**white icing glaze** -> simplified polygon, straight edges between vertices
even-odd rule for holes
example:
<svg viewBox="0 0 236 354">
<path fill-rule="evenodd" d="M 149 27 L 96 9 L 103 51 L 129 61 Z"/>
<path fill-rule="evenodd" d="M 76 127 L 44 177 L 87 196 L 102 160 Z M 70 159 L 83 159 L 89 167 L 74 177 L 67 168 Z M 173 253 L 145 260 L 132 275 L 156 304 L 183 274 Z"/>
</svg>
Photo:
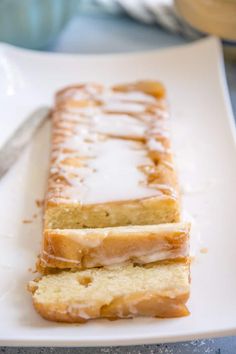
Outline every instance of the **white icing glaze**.
<svg viewBox="0 0 236 354">
<path fill-rule="evenodd" d="M 140 256 L 137 259 L 139 263 L 146 264 L 158 261 L 173 259 L 180 257 L 186 257 L 188 256 L 189 248 L 188 246 L 184 247 L 183 247 L 177 251 L 177 250 L 158 251 L 146 255 Z"/>
<path fill-rule="evenodd" d="M 126 93 L 115 91 L 111 91 L 107 89 L 105 90 L 104 90 L 103 94 L 99 94 L 96 89 L 93 92 L 86 90 L 86 92 L 82 91 L 76 90 L 71 94 L 71 97 L 75 100 L 83 100 L 88 99 L 90 94 L 90 98 L 94 98 L 99 101 L 101 101 L 105 103 L 110 101 L 111 98 L 115 98 L 117 100 L 125 102 L 130 101 L 135 102 L 156 103 L 156 99 L 152 96 L 151 96 L 139 91 L 125 92 Z"/>
<path fill-rule="evenodd" d="M 158 108 L 155 109 L 156 114 L 160 116 L 165 119 L 168 119 L 169 118 L 169 114 L 168 111 Z"/>
<path fill-rule="evenodd" d="M 161 250 L 161 249 L 154 252 L 144 254 L 144 251 L 137 250 L 132 253 L 125 254 L 121 256 L 116 256 L 108 257 L 101 253 L 100 255 L 96 254 L 92 258 L 83 265 L 89 268 L 97 267 L 98 265 L 107 266 L 118 265 L 128 261 L 131 259 L 136 263 L 145 264 L 158 261 L 187 257 L 189 254 L 189 245 L 187 244 L 180 247 L 182 248 L 177 249 Z M 80 265 L 80 262 L 77 260 L 72 260 L 65 258 L 56 256 L 50 254 L 43 250 L 43 254 L 48 258 L 54 260 L 62 261 L 63 262 L 72 263 L 76 265 Z M 51 266 L 43 258 L 42 260 L 45 264 Z M 95 246 L 92 248 L 96 248 Z"/>
<path fill-rule="evenodd" d="M 85 310 L 82 310 L 80 307 L 79 310 L 79 316 L 84 319 L 90 319 L 91 316 L 87 314 Z"/>
<path fill-rule="evenodd" d="M 93 126 L 95 127 L 96 131 L 100 133 L 107 134 L 115 136 L 122 136 L 143 137 L 147 128 L 144 123 L 128 115 L 122 114 L 118 115 L 106 114 L 103 114 L 94 116 L 93 121 Z"/>
<path fill-rule="evenodd" d="M 73 303 L 69 305 L 67 311 L 70 313 L 78 313 L 78 316 L 86 320 L 91 318 L 90 315 L 88 315 L 86 311 L 88 308 L 89 307 L 88 304 L 84 304 L 80 303 L 76 304 L 77 303 Z"/>
<path fill-rule="evenodd" d="M 84 247 L 90 249 L 96 248 L 100 246 L 103 243 L 104 237 L 105 239 L 108 234 L 109 233 L 105 233 L 102 235 L 96 235 L 96 234 L 91 237 L 91 233 L 89 236 L 85 231 L 83 234 L 83 231 L 80 235 L 79 239 L 79 243 Z"/>
<path fill-rule="evenodd" d="M 73 260 L 66 258 L 53 255 L 49 253 L 44 250 L 42 252 L 43 256 L 44 255 L 48 258 L 60 261 L 60 262 L 73 263 L 79 265 L 80 265 L 80 262 L 77 260 Z M 48 264 L 43 257 L 42 259 L 41 257 L 41 261 L 45 264 L 47 265 Z"/>
<path fill-rule="evenodd" d="M 143 104 L 139 103 L 135 103 L 123 101 L 110 100 L 110 101 L 105 102 L 104 106 L 103 107 L 105 111 L 113 112 L 130 113 L 134 114 L 135 113 L 140 113 L 145 111 L 145 107 Z"/>
<path fill-rule="evenodd" d="M 124 92 L 126 93 L 120 92 L 112 92 L 112 96 L 116 99 L 122 101 L 128 101 L 139 102 L 152 103 L 156 104 L 156 99 L 152 96 L 148 95 L 143 92 L 137 91 L 132 91 L 130 92 Z"/>
<path fill-rule="evenodd" d="M 94 267 L 100 264 L 104 266 L 117 265 L 122 264 L 132 259 L 135 263 L 146 264 L 153 262 L 171 259 L 179 258 L 188 256 L 189 249 L 189 245 L 182 245 L 178 250 L 173 248 L 168 250 L 157 249 L 155 252 L 153 249 L 151 253 L 146 253 L 142 250 L 138 250 L 125 254 L 121 256 L 116 256 L 108 257 L 101 254 L 95 258 L 86 263 L 86 266 L 90 267 Z"/>
<path fill-rule="evenodd" d="M 69 170 L 73 170 L 80 178 L 69 179 L 71 185 L 63 190 L 63 195 L 83 204 L 101 203 L 109 200 L 113 201 L 118 200 L 136 199 L 154 196 L 163 194 L 161 192 L 145 185 L 146 183 L 146 176 L 136 167 L 142 165 L 151 164 L 151 160 L 146 155 L 146 151 L 140 148 L 141 144 L 133 141 L 128 141 L 120 139 L 110 139 L 102 141 L 98 141 L 94 144 L 84 142 L 81 137 L 77 136 L 71 139 L 69 144 L 64 145 L 71 148 L 76 140 L 77 149 L 75 150 L 80 151 L 81 155 L 90 156 L 94 156 L 96 158 L 86 159 L 86 167 L 79 168 L 68 165 L 63 165 L 60 169 L 60 175 L 67 175 Z M 56 162 L 63 161 L 66 157 L 60 154 Z"/>
<path fill-rule="evenodd" d="M 177 194 L 173 187 L 169 185 L 165 184 L 156 183 L 152 183 L 151 182 L 150 187 L 157 189 L 161 191 L 167 195 L 169 195 L 174 198 L 177 198 Z"/>
<path fill-rule="evenodd" d="M 90 166 L 97 171 L 96 172 L 88 175 L 84 183 L 87 188 L 87 192 L 83 193 L 81 200 L 83 204 L 101 203 L 108 200 L 120 200 L 135 199 L 153 196 L 157 194 L 153 189 L 145 186 L 146 176 L 136 167 L 150 162 L 149 160 L 145 155 L 144 151 L 135 149 L 137 142 L 128 141 L 124 141 L 116 139 L 110 139 L 99 145 L 99 151 L 96 159 L 90 161 Z"/>
<path fill-rule="evenodd" d="M 167 152 L 167 150 L 164 146 L 163 143 L 154 138 L 151 138 L 148 142 L 147 144 L 150 150 L 153 151 L 157 151 L 161 153 L 163 153 Z"/>
<path fill-rule="evenodd" d="M 121 137 L 125 137 L 130 136 L 132 137 L 143 138 L 147 129 L 147 125 L 141 120 L 131 116 L 127 114 L 117 114 L 101 113 L 101 112 L 92 116 L 87 119 L 77 121 L 81 124 L 78 126 L 74 126 L 66 122 L 73 118 L 68 118 L 68 114 L 63 113 L 62 117 L 64 118 L 64 122 L 60 123 L 60 128 L 69 128 L 73 127 L 73 132 L 80 135 L 85 133 L 92 130 L 99 134 L 111 135 Z"/>
<path fill-rule="evenodd" d="M 163 232 L 173 234 L 174 231 L 184 233 L 186 233 L 188 229 L 188 225 L 181 223 L 174 223 L 176 224 L 168 223 L 163 224 L 155 225 L 137 225 L 119 226 L 113 227 L 97 228 L 73 229 L 53 229 L 53 234 L 71 235 L 76 237 L 81 234 L 83 240 L 85 235 L 101 235 L 107 237 L 111 231 L 112 232 L 130 234 L 142 232 L 157 233 Z"/>
<path fill-rule="evenodd" d="M 174 170 L 174 164 L 168 161 L 162 161 L 162 164 L 168 167 L 169 169 Z"/>
<path fill-rule="evenodd" d="M 51 174 L 59 175 L 53 179 L 58 185 L 48 194 L 49 198 L 84 204 L 93 204 L 114 201 L 130 200 L 165 195 L 166 193 L 175 197 L 175 191 L 169 185 L 147 185 L 147 178 L 145 174 L 139 167 L 145 165 L 154 166 L 154 163 L 148 155 L 149 150 L 167 154 L 171 152 L 158 137 L 166 137 L 168 133 L 166 126 L 165 111 L 157 107 L 156 100 L 153 96 L 140 92 L 117 92 L 94 85 L 87 85 L 82 88 L 71 88 L 69 96 L 75 100 L 84 102 L 81 107 L 74 105 L 66 105 L 66 111 L 56 113 L 54 135 L 62 134 L 61 141 L 53 145 Z M 147 112 L 147 108 L 149 104 L 156 109 L 156 116 Z M 66 186 L 61 183 L 62 178 L 68 182 Z"/>
</svg>

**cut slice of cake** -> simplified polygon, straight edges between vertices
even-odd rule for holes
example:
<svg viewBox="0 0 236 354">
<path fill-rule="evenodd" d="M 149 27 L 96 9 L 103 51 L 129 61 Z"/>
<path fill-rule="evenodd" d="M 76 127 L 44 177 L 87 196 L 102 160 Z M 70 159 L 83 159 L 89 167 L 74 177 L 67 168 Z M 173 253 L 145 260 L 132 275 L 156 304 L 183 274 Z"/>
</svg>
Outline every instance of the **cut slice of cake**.
<svg viewBox="0 0 236 354">
<path fill-rule="evenodd" d="M 184 263 L 171 263 L 162 265 L 135 266 L 131 264 L 106 268 L 95 268 L 87 270 L 74 272 L 68 271 L 64 271 L 58 274 L 44 276 L 36 281 L 30 282 L 29 288 L 32 293 L 34 306 L 41 316 L 49 320 L 64 322 L 83 322 L 90 319 L 101 318 L 108 318 L 112 319 L 121 318 L 130 318 L 138 316 L 173 317 L 178 317 L 188 315 L 189 313 L 185 304 L 189 296 L 189 265 Z"/>
<path fill-rule="evenodd" d="M 80 229 L 55 229 L 45 230 L 43 248 L 40 259 L 40 271 L 43 273 L 49 271 L 49 268 L 76 268 L 80 269 L 117 264 L 128 261 L 138 264 L 143 264 L 157 261 L 187 259 L 189 252 L 189 235 L 190 225 L 181 223 L 177 224 L 171 224 L 149 225 L 116 227 L 110 228 Z"/>
<path fill-rule="evenodd" d="M 45 229 L 53 229 L 94 228 L 131 225 L 140 225 L 179 222 L 180 218 L 179 193 L 170 144 L 168 121 L 168 116 L 165 103 L 165 94 L 163 86 L 159 82 L 144 81 L 140 82 L 108 88 L 95 84 L 85 84 L 67 88 L 59 92 L 56 97 L 56 105 L 53 115 L 51 164 L 45 210 Z"/>
</svg>

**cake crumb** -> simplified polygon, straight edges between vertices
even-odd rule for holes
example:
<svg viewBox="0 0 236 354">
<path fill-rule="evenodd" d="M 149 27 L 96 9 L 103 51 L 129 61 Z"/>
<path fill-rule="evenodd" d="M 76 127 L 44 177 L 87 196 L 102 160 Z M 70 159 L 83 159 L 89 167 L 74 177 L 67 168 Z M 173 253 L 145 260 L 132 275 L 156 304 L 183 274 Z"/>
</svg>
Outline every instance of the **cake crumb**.
<svg viewBox="0 0 236 354">
<path fill-rule="evenodd" d="M 31 267 L 29 268 L 28 269 L 29 272 L 34 274 L 38 272 L 37 271 L 36 269 L 32 269 Z"/>
<path fill-rule="evenodd" d="M 36 199 L 35 202 L 37 207 L 39 208 L 43 207 L 44 202 L 43 198 L 42 200 L 40 199 Z"/>
<path fill-rule="evenodd" d="M 35 213 L 34 215 L 33 213 L 33 218 L 37 218 L 38 215 Z"/>
<path fill-rule="evenodd" d="M 28 224 L 32 223 L 32 220 L 25 219 L 21 221 L 23 222 L 21 223 Z"/>
<path fill-rule="evenodd" d="M 208 248 L 204 247 L 200 249 L 200 253 L 204 254 L 208 253 Z"/>
</svg>

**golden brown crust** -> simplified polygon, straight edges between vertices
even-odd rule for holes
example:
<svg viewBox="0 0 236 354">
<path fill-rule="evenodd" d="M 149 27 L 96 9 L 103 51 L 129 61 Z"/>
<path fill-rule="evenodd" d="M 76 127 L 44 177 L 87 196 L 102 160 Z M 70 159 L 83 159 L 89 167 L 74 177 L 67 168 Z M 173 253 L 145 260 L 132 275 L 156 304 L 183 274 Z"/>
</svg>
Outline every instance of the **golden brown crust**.
<svg viewBox="0 0 236 354">
<path fill-rule="evenodd" d="M 38 268 L 44 273 L 48 267 L 55 268 L 74 268 L 81 269 L 102 266 L 130 261 L 141 264 L 172 259 L 184 259 L 188 257 L 189 243 L 189 224 L 164 224 L 164 225 L 129 227 L 120 227 L 100 229 L 74 230 L 45 230 L 44 235 L 44 244 Z"/>
<path fill-rule="evenodd" d="M 113 109 L 109 110 L 102 100 L 104 92 L 104 86 L 95 84 L 71 86 L 57 93 L 55 111 L 53 115 L 52 156 L 45 213 L 45 228 L 67 228 L 102 227 L 117 226 L 133 224 L 156 224 L 170 222 L 179 222 L 180 218 L 179 195 L 178 185 L 170 148 L 170 141 L 166 127 L 167 115 L 163 99 L 165 95 L 164 86 L 157 82 L 144 81 L 137 83 L 117 86 L 113 88 L 114 92 L 123 93 L 140 91 L 151 97 L 153 101 L 142 102 L 142 98 L 137 101 L 130 99 L 130 103 L 136 103 L 143 104 L 144 112 L 123 112 L 127 117 L 132 117 L 146 126 L 146 131 L 144 135 L 123 135 L 118 132 L 113 135 L 108 132 L 99 135 L 101 139 L 122 139 L 135 142 L 145 149 L 150 160 L 150 164 L 137 166 L 146 177 L 146 186 L 152 189 L 155 196 L 134 199 L 107 201 L 100 203 L 81 203 L 80 198 L 81 187 L 78 185 L 79 169 L 87 166 L 88 157 L 73 149 L 70 144 L 71 140 L 78 134 L 79 128 L 85 124 L 83 113 L 76 113 L 75 109 L 93 108 L 104 114 L 116 115 L 118 113 Z M 76 94 L 80 95 L 80 98 L 76 98 Z M 69 113 L 70 117 L 64 118 Z"/>
<path fill-rule="evenodd" d="M 190 314 L 185 304 L 189 297 L 189 293 L 173 298 L 163 297 L 158 295 L 146 293 L 129 296 L 126 296 L 115 299 L 108 305 L 106 305 L 100 308 L 91 308 L 89 313 L 87 309 L 88 316 L 91 318 L 85 319 L 80 315 L 82 308 L 77 304 L 59 304 L 55 306 L 51 304 L 46 304 L 40 303 L 34 300 L 33 303 L 36 310 L 43 318 L 51 321 L 73 323 L 84 323 L 91 319 L 105 318 L 114 320 L 124 318 L 132 318 L 140 316 L 144 316 L 164 318 L 182 317 Z"/>
<path fill-rule="evenodd" d="M 103 318 L 111 319 L 132 318 L 140 316 L 146 316 L 164 318 L 181 317 L 189 315 L 189 311 L 186 305 L 186 303 L 189 297 L 189 293 L 188 291 L 183 294 L 173 297 L 162 296 L 158 294 L 147 292 L 138 292 L 111 299 L 113 300 L 108 304 L 96 303 L 87 307 L 83 304 L 72 302 L 68 302 L 46 303 L 40 302 L 33 296 L 33 303 L 36 310 L 43 318 L 51 321 L 73 323 L 82 323 L 87 322 L 87 320 Z M 34 294 L 38 286 L 34 285 L 28 288 Z"/>
<path fill-rule="evenodd" d="M 156 98 L 161 99 L 165 98 L 166 94 L 166 91 L 164 85 L 160 82 L 149 80 L 144 80 L 133 83 L 127 84 L 122 84 L 116 85 L 112 88 L 116 91 L 124 92 L 133 91 L 140 91 L 153 96 Z"/>
</svg>

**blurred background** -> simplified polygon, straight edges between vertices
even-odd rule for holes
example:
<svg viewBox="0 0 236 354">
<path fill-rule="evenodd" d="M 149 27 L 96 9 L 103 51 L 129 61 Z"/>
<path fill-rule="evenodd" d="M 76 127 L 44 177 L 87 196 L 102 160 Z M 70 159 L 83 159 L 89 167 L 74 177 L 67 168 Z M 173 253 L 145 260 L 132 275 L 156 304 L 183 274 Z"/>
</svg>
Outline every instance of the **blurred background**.
<svg viewBox="0 0 236 354">
<path fill-rule="evenodd" d="M 130 51 L 160 47 L 192 41 L 197 39 L 207 34 L 212 34 L 221 38 L 228 58 L 236 58 L 236 0 L 96 0 L 0 0 L 0 41 L 31 49 L 75 53 L 117 52 L 126 50 L 123 42 L 127 42 Z"/>
<path fill-rule="evenodd" d="M 150 50 L 188 43 L 209 35 L 215 35 L 222 41 L 226 62 L 226 72 L 233 108 L 236 113 L 236 0 L 0 0 L 0 42 L 4 42 L 25 48 L 43 51 L 86 54 L 99 53 L 113 53 Z"/>
</svg>

